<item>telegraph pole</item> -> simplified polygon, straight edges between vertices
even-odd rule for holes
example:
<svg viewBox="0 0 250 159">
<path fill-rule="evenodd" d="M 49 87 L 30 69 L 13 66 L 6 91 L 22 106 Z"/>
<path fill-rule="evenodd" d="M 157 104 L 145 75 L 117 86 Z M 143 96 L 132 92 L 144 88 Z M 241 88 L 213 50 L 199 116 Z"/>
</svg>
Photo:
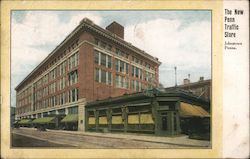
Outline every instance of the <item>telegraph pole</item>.
<svg viewBox="0 0 250 159">
<path fill-rule="evenodd" d="M 177 87 L 177 67 L 176 66 L 174 67 L 175 71 L 175 87 Z"/>
</svg>

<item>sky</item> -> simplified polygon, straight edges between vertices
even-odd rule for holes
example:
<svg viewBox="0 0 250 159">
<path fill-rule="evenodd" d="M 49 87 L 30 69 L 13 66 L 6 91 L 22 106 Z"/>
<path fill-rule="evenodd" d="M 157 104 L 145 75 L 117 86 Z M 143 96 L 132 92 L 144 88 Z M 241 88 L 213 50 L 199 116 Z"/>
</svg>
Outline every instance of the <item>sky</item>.
<svg viewBox="0 0 250 159">
<path fill-rule="evenodd" d="M 15 106 L 16 102 L 16 93 L 14 89 L 48 54 L 52 52 L 79 23 L 82 19 L 86 17 L 90 19 L 96 24 L 104 28 L 111 23 L 115 21 L 124 26 L 125 32 L 124 39 L 137 47 L 153 56 L 157 57 L 162 63 L 159 69 L 160 83 L 167 87 L 175 86 L 175 74 L 174 67 L 177 66 L 177 85 L 182 84 L 184 78 L 188 78 L 189 73 L 191 82 L 197 82 L 202 75 L 206 79 L 211 79 L 211 11 L 184 11 L 178 10 L 158 11 L 154 10 L 150 11 L 125 11 L 12 11 L 11 22 L 11 106 Z"/>
</svg>

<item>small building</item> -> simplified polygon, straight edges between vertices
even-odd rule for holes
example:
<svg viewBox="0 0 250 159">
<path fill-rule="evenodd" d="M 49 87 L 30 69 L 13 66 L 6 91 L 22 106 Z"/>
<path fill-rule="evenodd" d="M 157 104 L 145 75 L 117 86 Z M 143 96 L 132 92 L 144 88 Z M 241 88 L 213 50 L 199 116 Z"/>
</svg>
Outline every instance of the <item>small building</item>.
<svg viewBox="0 0 250 159">
<path fill-rule="evenodd" d="M 206 79 L 205 81 L 204 77 L 200 77 L 200 79 L 199 80 L 195 82 L 191 82 L 189 78 L 188 80 L 187 78 L 183 80 L 183 84 L 181 85 L 176 86 L 187 91 L 191 92 L 196 95 L 208 101 L 212 100 L 211 99 L 211 91 L 212 93 L 211 88 L 212 88 L 211 83 L 211 79 Z"/>
<path fill-rule="evenodd" d="M 106 132 L 127 132 L 148 133 L 166 136 L 178 135 L 185 132 L 183 131 L 191 131 L 186 129 L 191 128 L 193 123 L 198 123 L 196 119 L 200 120 L 211 117 L 206 110 L 209 110 L 209 102 L 201 99 L 194 95 L 183 90 L 177 89 L 160 90 L 158 89 L 153 89 L 149 90 L 146 90 L 142 92 L 131 94 L 125 94 L 122 96 L 92 102 L 88 102 L 85 107 L 85 131 Z M 187 123 L 189 124 L 188 127 L 185 127 Z M 202 125 L 198 126 L 202 128 Z"/>
</svg>

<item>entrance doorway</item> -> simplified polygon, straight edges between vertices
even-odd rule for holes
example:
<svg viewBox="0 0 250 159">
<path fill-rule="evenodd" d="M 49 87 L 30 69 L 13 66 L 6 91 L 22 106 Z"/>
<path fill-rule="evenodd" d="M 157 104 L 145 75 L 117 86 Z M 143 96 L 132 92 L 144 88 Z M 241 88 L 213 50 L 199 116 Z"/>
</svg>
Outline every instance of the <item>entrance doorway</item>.
<svg viewBox="0 0 250 159">
<path fill-rule="evenodd" d="M 167 117 L 168 116 L 162 116 L 162 129 L 163 131 L 167 131 L 168 129 L 168 125 L 167 122 L 168 124 Z"/>
</svg>

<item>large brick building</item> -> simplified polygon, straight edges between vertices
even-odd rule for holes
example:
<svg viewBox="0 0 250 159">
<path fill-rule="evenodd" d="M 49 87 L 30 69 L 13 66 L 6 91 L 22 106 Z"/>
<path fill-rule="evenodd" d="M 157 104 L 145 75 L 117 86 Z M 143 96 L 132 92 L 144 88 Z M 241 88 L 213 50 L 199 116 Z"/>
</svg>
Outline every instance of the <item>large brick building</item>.
<svg viewBox="0 0 250 159">
<path fill-rule="evenodd" d="M 84 115 L 84 106 L 86 102 L 104 99 L 109 97 L 113 97 L 142 91 L 143 89 L 157 87 L 159 83 L 159 67 L 160 63 L 158 59 L 148 54 L 129 43 L 124 40 L 124 27 L 115 22 L 112 23 L 104 29 L 94 24 L 91 20 L 84 18 L 80 23 L 53 51 L 16 87 L 16 119 L 27 118 L 42 118 L 49 115 L 64 114 L 78 114 L 79 119 L 78 124 L 83 123 Z M 84 129 L 80 127 L 79 129 Z"/>
</svg>

